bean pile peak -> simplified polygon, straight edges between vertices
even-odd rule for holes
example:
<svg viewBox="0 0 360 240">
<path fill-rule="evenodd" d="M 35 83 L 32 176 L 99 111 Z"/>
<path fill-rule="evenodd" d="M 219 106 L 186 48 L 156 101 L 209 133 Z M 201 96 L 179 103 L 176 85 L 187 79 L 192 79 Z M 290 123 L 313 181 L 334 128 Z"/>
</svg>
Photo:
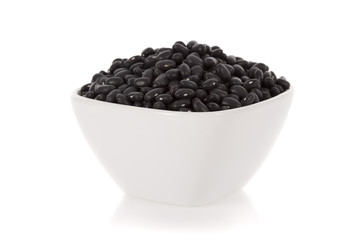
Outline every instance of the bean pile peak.
<svg viewBox="0 0 360 240">
<path fill-rule="evenodd" d="M 172 47 L 153 48 L 149 47 L 143 50 L 141 54 L 128 58 L 118 58 L 113 61 L 108 71 L 101 71 L 93 76 L 91 82 L 86 84 L 80 89 L 79 94 L 84 97 L 101 101 L 132 106 L 174 111 L 197 112 L 203 112 L 227 110 L 246 106 L 270 99 L 284 92 L 290 88 L 290 84 L 285 77 L 277 78 L 274 72 L 269 70 L 268 66 L 263 63 L 247 61 L 240 57 L 225 54 L 220 47 L 203 44 L 191 40 L 186 44 L 181 41 L 176 41 Z"/>
</svg>

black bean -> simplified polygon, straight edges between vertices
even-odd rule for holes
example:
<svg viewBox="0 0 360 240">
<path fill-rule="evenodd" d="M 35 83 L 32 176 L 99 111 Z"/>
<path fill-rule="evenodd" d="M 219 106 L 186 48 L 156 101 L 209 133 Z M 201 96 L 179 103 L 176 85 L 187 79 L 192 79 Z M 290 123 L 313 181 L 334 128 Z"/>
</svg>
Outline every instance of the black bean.
<svg viewBox="0 0 360 240">
<path fill-rule="evenodd" d="M 217 103 L 213 102 L 210 102 L 207 104 L 206 105 L 210 111 L 219 111 L 220 109 L 219 105 Z"/>
<path fill-rule="evenodd" d="M 161 52 L 157 55 L 157 59 L 160 61 L 161 60 L 170 59 L 173 53 L 172 50 L 165 50 Z"/>
<path fill-rule="evenodd" d="M 117 88 L 122 92 L 129 87 L 125 82 L 123 85 L 122 83 L 122 85 Z"/>
<path fill-rule="evenodd" d="M 143 72 L 145 71 L 143 68 L 137 67 L 133 70 L 134 75 L 137 77 L 142 77 L 143 76 Z"/>
<path fill-rule="evenodd" d="M 257 88 L 253 88 L 252 90 L 251 88 L 251 92 L 255 93 L 261 102 L 262 99 L 263 101 L 263 96 L 262 92 L 258 89 Z"/>
<path fill-rule="evenodd" d="M 212 102 L 219 103 L 220 101 L 220 96 L 216 94 L 210 93 L 212 94 L 210 94 L 203 100 L 205 104 Z"/>
<path fill-rule="evenodd" d="M 136 92 L 137 91 L 135 87 L 133 86 L 131 86 L 127 88 L 123 91 L 124 96 L 125 95 L 127 95 L 132 92 Z"/>
<path fill-rule="evenodd" d="M 255 67 L 259 69 L 264 72 L 269 70 L 269 67 L 266 65 L 262 63 L 255 63 L 252 67 L 252 68 Z"/>
<path fill-rule="evenodd" d="M 143 75 L 142 73 L 142 77 L 146 77 L 150 79 L 154 78 L 153 77 L 153 69 L 149 68 L 151 69 L 148 69 L 144 70 Z"/>
<path fill-rule="evenodd" d="M 271 96 L 270 92 L 262 92 L 263 96 L 263 100 L 267 100 L 267 99 L 271 98 Z"/>
<path fill-rule="evenodd" d="M 116 96 L 119 92 L 120 93 L 122 92 L 118 89 L 115 89 L 111 91 L 106 97 L 106 101 L 109 102 L 114 103 L 118 102 L 116 100 Z"/>
<path fill-rule="evenodd" d="M 237 77 L 231 77 L 230 82 L 229 80 L 229 84 L 232 86 L 233 85 L 242 85 L 243 83 L 241 79 Z"/>
<path fill-rule="evenodd" d="M 171 69 L 167 71 L 166 72 L 166 78 L 169 80 L 176 80 L 180 79 L 180 70 L 178 69 Z"/>
<path fill-rule="evenodd" d="M 203 44 L 196 44 L 192 46 L 191 50 L 192 52 L 196 52 L 201 56 L 205 54 L 206 52 L 206 46 Z"/>
<path fill-rule="evenodd" d="M 263 77 L 264 79 L 267 78 L 272 78 L 271 72 L 269 71 L 267 71 L 263 73 Z"/>
<path fill-rule="evenodd" d="M 250 91 L 253 88 L 258 88 L 260 89 L 261 87 L 260 80 L 256 79 L 249 79 L 251 80 L 246 80 L 248 81 L 244 82 L 243 86 L 247 89 L 246 90 Z"/>
<path fill-rule="evenodd" d="M 165 89 L 163 88 L 155 88 L 151 90 L 146 93 L 144 97 L 144 100 L 148 102 L 154 101 L 156 96 L 165 92 Z"/>
<path fill-rule="evenodd" d="M 284 90 L 286 90 L 290 88 L 290 84 L 285 78 L 281 77 L 280 78 L 276 80 L 276 84 L 280 85 Z"/>
<path fill-rule="evenodd" d="M 251 79 L 247 76 L 245 75 L 239 78 L 243 81 L 241 82 L 246 82 L 246 81 Z"/>
<path fill-rule="evenodd" d="M 153 82 L 153 87 L 164 87 L 168 85 L 169 84 L 169 80 L 166 78 L 166 74 L 164 73 L 160 74 Z"/>
<path fill-rule="evenodd" d="M 169 93 L 172 95 L 174 95 L 176 91 L 180 89 L 180 86 L 179 85 L 175 85 L 171 87 L 170 88 Z"/>
<path fill-rule="evenodd" d="M 121 67 L 121 62 L 120 61 L 116 61 L 114 62 L 113 62 L 109 70 L 110 73 L 113 74 L 115 70 Z"/>
<path fill-rule="evenodd" d="M 218 75 L 217 75 L 213 73 L 209 72 L 205 72 L 207 73 L 204 73 L 204 79 L 206 80 L 212 78 L 216 78 L 220 83 L 221 79 Z"/>
<path fill-rule="evenodd" d="M 155 79 L 159 76 L 164 73 L 164 72 L 159 69 L 154 69 L 153 72 L 153 78 L 155 78 Z"/>
<path fill-rule="evenodd" d="M 195 91 L 193 89 L 187 88 L 181 88 L 177 90 L 174 95 L 176 97 L 174 98 L 181 99 L 189 99 L 195 96 Z"/>
<path fill-rule="evenodd" d="M 177 41 L 173 44 L 179 44 L 186 47 L 186 44 L 182 41 Z"/>
<path fill-rule="evenodd" d="M 166 105 L 162 102 L 156 102 L 153 104 L 153 108 L 156 109 L 166 109 Z"/>
<path fill-rule="evenodd" d="M 124 79 L 126 75 L 132 74 L 133 73 L 129 70 L 124 70 L 117 72 L 115 75 L 115 77 L 121 77 L 119 78 Z"/>
<path fill-rule="evenodd" d="M 101 85 L 104 85 L 106 82 L 108 78 L 106 76 L 102 76 L 104 77 L 98 78 L 97 83 Z"/>
<path fill-rule="evenodd" d="M 259 69 L 257 69 L 253 74 L 253 78 L 260 80 L 264 79 L 263 78 L 263 72 Z"/>
<path fill-rule="evenodd" d="M 254 92 L 250 92 L 250 94 L 254 94 L 254 103 L 256 103 L 260 101 L 259 96 L 258 98 L 258 94 L 257 96 Z"/>
<path fill-rule="evenodd" d="M 272 97 L 279 95 L 281 93 L 279 88 L 278 88 L 275 86 L 270 88 L 270 93 Z"/>
<path fill-rule="evenodd" d="M 246 96 L 248 93 L 246 89 L 242 86 L 238 85 L 235 85 L 230 88 L 230 92 L 235 94 L 239 96 L 240 99 L 241 97 L 241 99 L 245 97 L 246 97 Z"/>
<path fill-rule="evenodd" d="M 131 86 L 131 84 L 132 86 L 134 82 L 136 78 L 136 76 L 134 75 L 127 75 L 125 78 L 126 83 Z"/>
<path fill-rule="evenodd" d="M 227 94 L 229 95 L 227 96 L 235 99 L 239 101 L 240 101 L 240 97 L 237 95 L 233 93 L 229 93 L 231 94 Z"/>
<path fill-rule="evenodd" d="M 124 82 L 124 80 L 119 77 L 111 77 L 107 79 L 106 82 L 107 85 L 112 85 L 116 87 L 116 88 L 123 84 Z"/>
<path fill-rule="evenodd" d="M 245 75 L 245 71 L 241 65 L 237 64 L 236 64 L 234 65 L 233 66 L 233 67 L 235 71 L 235 73 L 234 73 L 237 77 L 241 77 L 241 76 Z"/>
<path fill-rule="evenodd" d="M 220 76 L 220 78 L 224 81 L 229 81 L 231 79 L 231 75 L 229 71 L 225 65 L 220 63 L 216 65 L 216 74 Z"/>
<path fill-rule="evenodd" d="M 195 97 L 192 101 L 192 106 L 195 112 L 208 112 L 209 110 L 204 103 L 202 103 L 200 99 L 196 98 Z"/>
<path fill-rule="evenodd" d="M 134 56 L 129 59 L 125 62 L 125 64 L 130 66 L 134 64 L 135 63 L 137 63 L 143 61 L 143 58 L 141 56 L 137 55 L 135 56 Z"/>
<path fill-rule="evenodd" d="M 95 92 L 95 86 L 98 85 L 97 82 L 92 82 L 89 88 L 89 91 L 91 91 Z"/>
<path fill-rule="evenodd" d="M 198 87 L 197 83 L 191 80 L 189 79 L 191 78 L 186 78 L 188 79 L 181 80 L 179 84 L 181 86 L 179 87 L 185 88 L 189 88 L 195 90 L 199 89 L 198 88 Z"/>
<path fill-rule="evenodd" d="M 181 44 L 175 43 L 172 47 L 172 49 L 174 53 L 178 53 L 182 54 L 182 55 L 185 59 L 189 53 L 189 49 L 185 46 L 184 46 Z"/>
<path fill-rule="evenodd" d="M 194 55 L 195 54 L 192 54 L 188 55 L 186 59 L 186 63 L 191 67 L 198 65 L 202 67 L 203 67 L 203 60 L 200 58 Z"/>
<path fill-rule="evenodd" d="M 147 57 L 144 60 L 144 68 L 149 68 L 155 66 L 155 64 L 156 64 L 158 60 L 156 55 L 151 55 Z"/>
<path fill-rule="evenodd" d="M 221 102 L 223 104 L 221 105 L 228 106 L 231 108 L 231 109 L 241 107 L 241 103 L 237 100 L 231 97 L 227 97 L 223 98 Z"/>
<path fill-rule="evenodd" d="M 144 95 L 145 94 L 150 91 L 154 89 L 151 87 L 141 87 L 140 89 L 140 93 L 141 91 Z"/>
<path fill-rule="evenodd" d="M 115 89 L 115 86 L 111 85 L 99 85 L 99 84 L 95 86 L 95 93 L 98 94 L 104 94 L 106 95 L 114 89 Z"/>
<path fill-rule="evenodd" d="M 144 94 L 140 92 L 131 92 L 127 94 L 128 99 L 133 102 L 138 102 L 143 101 L 144 97 Z"/>
<path fill-rule="evenodd" d="M 89 91 L 91 84 L 89 83 L 87 84 L 86 84 L 80 89 L 80 93 L 84 93 Z"/>
<path fill-rule="evenodd" d="M 173 80 L 169 82 L 168 87 L 169 88 L 173 87 L 171 86 L 179 85 L 180 81 L 178 80 Z"/>
<path fill-rule="evenodd" d="M 99 73 L 95 73 L 97 74 L 93 75 L 91 82 L 92 83 L 97 81 L 99 77 L 100 78 L 104 76 L 104 75 Z"/>
<path fill-rule="evenodd" d="M 196 43 L 197 45 L 197 41 L 191 40 L 193 41 L 189 41 L 187 44 L 187 48 L 189 49 L 193 49 L 192 48 Z"/>
<path fill-rule="evenodd" d="M 103 93 L 99 94 L 95 97 L 95 100 L 105 101 L 106 99 L 106 94 L 101 94 Z"/>
<path fill-rule="evenodd" d="M 200 78 L 196 75 L 192 75 L 188 77 L 187 77 L 184 79 L 182 80 L 189 80 L 195 82 L 198 86 L 200 83 Z"/>
<path fill-rule="evenodd" d="M 231 55 L 229 55 L 228 54 L 227 59 L 228 64 L 232 65 L 236 64 L 236 60 L 235 56 Z"/>
<path fill-rule="evenodd" d="M 166 103 L 164 104 L 168 104 L 174 101 L 174 99 L 172 95 L 168 94 L 159 94 L 161 95 L 157 95 L 155 99 L 157 100 L 155 101 Z"/>
<path fill-rule="evenodd" d="M 201 89 L 197 89 L 195 93 L 196 93 L 196 98 L 200 98 L 198 99 L 203 100 L 207 97 L 207 92 L 205 90 Z"/>
<path fill-rule="evenodd" d="M 283 87 L 277 84 L 275 84 L 275 88 L 276 87 L 280 90 L 280 94 L 281 93 L 285 91 Z"/>
<path fill-rule="evenodd" d="M 226 92 L 228 92 L 229 89 L 227 85 L 223 83 L 217 83 L 216 88 Z"/>
<path fill-rule="evenodd" d="M 210 52 L 210 56 L 217 58 L 221 56 L 223 52 L 221 49 L 215 49 Z"/>
<path fill-rule="evenodd" d="M 246 106 L 251 104 L 254 103 L 256 94 L 255 95 L 252 91 L 251 93 L 247 94 L 247 96 L 240 101 L 242 105 L 242 106 Z"/>
<path fill-rule="evenodd" d="M 182 63 L 179 67 L 181 77 L 184 78 L 188 77 L 189 75 L 190 77 L 191 71 L 191 70 L 189 66 L 185 63 Z"/>
<path fill-rule="evenodd" d="M 211 78 L 207 80 L 202 83 L 202 88 L 207 91 L 212 90 L 210 89 L 216 88 L 216 86 L 219 81 L 215 78 Z"/>
<path fill-rule="evenodd" d="M 249 65 L 248 61 L 244 60 L 237 60 L 237 64 L 239 65 L 245 70 L 249 69 Z"/>
<path fill-rule="evenodd" d="M 263 82 L 263 86 L 269 88 L 273 87 L 275 85 L 275 81 L 271 78 L 269 77 L 265 77 L 267 78 L 264 78 Z"/>
<path fill-rule="evenodd" d="M 94 99 L 95 97 L 95 92 L 91 91 L 88 92 L 83 96 L 87 98 Z"/>
<path fill-rule="evenodd" d="M 227 68 L 231 75 L 234 75 L 235 71 L 233 67 L 234 66 L 232 66 L 228 64 L 224 64 L 225 67 Z"/>
<path fill-rule="evenodd" d="M 142 51 L 142 52 L 141 56 L 144 57 L 148 57 L 150 55 L 154 54 L 155 52 L 153 48 L 149 47 L 145 49 Z"/>
<path fill-rule="evenodd" d="M 168 70 L 176 67 L 176 63 L 172 60 L 160 60 L 162 61 L 158 61 L 155 65 L 155 67 L 163 71 L 167 71 Z"/>
<path fill-rule="evenodd" d="M 195 67 L 194 65 L 191 69 L 191 75 L 195 75 L 199 77 L 199 79 L 201 79 L 203 75 L 203 68 L 201 66 L 197 65 Z"/>
<path fill-rule="evenodd" d="M 211 68 L 215 66 L 218 62 L 214 57 L 208 57 L 204 59 L 204 66 L 207 68 Z"/>
<path fill-rule="evenodd" d="M 134 69 L 137 68 L 144 68 L 144 63 L 142 62 L 138 62 L 133 64 L 132 64 L 129 69 L 130 69 L 130 71 L 134 72 Z"/>
<path fill-rule="evenodd" d="M 175 63 L 176 61 L 176 64 L 181 64 L 183 62 L 184 58 L 182 54 L 180 53 L 174 53 L 171 58 L 171 61 L 172 59 Z"/>
<path fill-rule="evenodd" d="M 222 90 L 216 88 L 211 90 L 210 89 L 210 93 L 219 95 L 222 99 L 223 98 L 227 96 L 228 94 L 228 93 Z"/>
<path fill-rule="evenodd" d="M 177 110 L 184 107 L 189 107 L 191 105 L 191 101 L 188 99 L 181 99 L 177 100 L 173 102 L 169 105 L 169 109 L 172 110 Z"/>
</svg>

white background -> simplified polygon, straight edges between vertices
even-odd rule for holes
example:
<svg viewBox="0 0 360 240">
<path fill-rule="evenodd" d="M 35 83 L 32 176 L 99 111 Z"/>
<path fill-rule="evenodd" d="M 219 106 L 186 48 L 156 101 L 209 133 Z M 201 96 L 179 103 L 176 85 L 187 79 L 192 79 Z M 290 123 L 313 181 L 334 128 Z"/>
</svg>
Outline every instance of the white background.
<svg viewBox="0 0 360 240">
<path fill-rule="evenodd" d="M 359 152 L 360 134 L 359 24 L 360 20 L 357 1 L 120 1 L 5 1 L 0 1 L 0 82 L 0 104 L 1 108 L 0 141 L 0 239 L 252 239 L 360 239 L 360 156 Z M 271 153 L 260 170 L 244 189 L 213 204 L 199 208 L 185 208 L 132 199 L 124 195 L 105 172 L 85 142 L 71 109 L 70 92 L 88 82 L 96 71 L 107 69 L 115 57 L 131 57 L 149 46 L 155 47 L 170 46 L 177 40 L 188 41 L 193 39 L 203 43 L 221 46 L 226 53 L 240 56 L 248 60 L 264 62 L 279 75 L 285 75 L 295 88 L 295 97 L 286 123 Z"/>
</svg>

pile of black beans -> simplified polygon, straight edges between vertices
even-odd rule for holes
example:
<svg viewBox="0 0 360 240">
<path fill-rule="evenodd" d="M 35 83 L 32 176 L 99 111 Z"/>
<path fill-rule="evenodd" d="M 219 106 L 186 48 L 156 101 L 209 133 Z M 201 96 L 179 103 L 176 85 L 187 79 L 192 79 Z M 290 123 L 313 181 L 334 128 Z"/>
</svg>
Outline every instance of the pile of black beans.
<svg viewBox="0 0 360 240">
<path fill-rule="evenodd" d="M 178 111 L 188 111 L 201 112 L 225 110 L 245 106 L 269 99 L 289 89 L 290 83 L 283 77 L 277 78 L 274 72 L 270 71 L 268 66 L 262 63 L 247 61 L 239 57 L 225 54 L 222 49 L 217 46 L 212 47 L 192 41 L 185 43 L 178 41 L 170 48 L 160 48 L 154 49 L 150 47 L 143 50 L 141 54 L 127 59 L 116 58 L 108 71 L 101 71 L 93 76 L 91 83 L 84 85 L 79 92 L 80 95 L 91 99 L 140 107 Z"/>
</svg>

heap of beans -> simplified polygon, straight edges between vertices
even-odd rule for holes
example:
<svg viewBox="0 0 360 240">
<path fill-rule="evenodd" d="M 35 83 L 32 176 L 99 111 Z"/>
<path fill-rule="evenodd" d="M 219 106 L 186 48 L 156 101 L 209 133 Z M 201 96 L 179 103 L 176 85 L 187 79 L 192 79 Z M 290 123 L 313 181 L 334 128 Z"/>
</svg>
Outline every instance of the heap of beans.
<svg viewBox="0 0 360 240">
<path fill-rule="evenodd" d="M 278 78 L 265 64 L 248 61 L 232 55 L 227 55 L 217 46 L 212 47 L 192 41 L 185 43 L 178 41 L 170 48 L 145 48 L 140 55 L 136 55 L 128 59 L 115 59 L 108 71 L 102 71 L 94 75 L 91 82 L 82 87 L 79 94 L 84 97 L 107 102 L 149 108 L 179 111 L 190 111 L 201 112 L 225 110 L 245 106 L 269 99 L 289 89 L 290 83 L 283 77 Z"/>
</svg>

